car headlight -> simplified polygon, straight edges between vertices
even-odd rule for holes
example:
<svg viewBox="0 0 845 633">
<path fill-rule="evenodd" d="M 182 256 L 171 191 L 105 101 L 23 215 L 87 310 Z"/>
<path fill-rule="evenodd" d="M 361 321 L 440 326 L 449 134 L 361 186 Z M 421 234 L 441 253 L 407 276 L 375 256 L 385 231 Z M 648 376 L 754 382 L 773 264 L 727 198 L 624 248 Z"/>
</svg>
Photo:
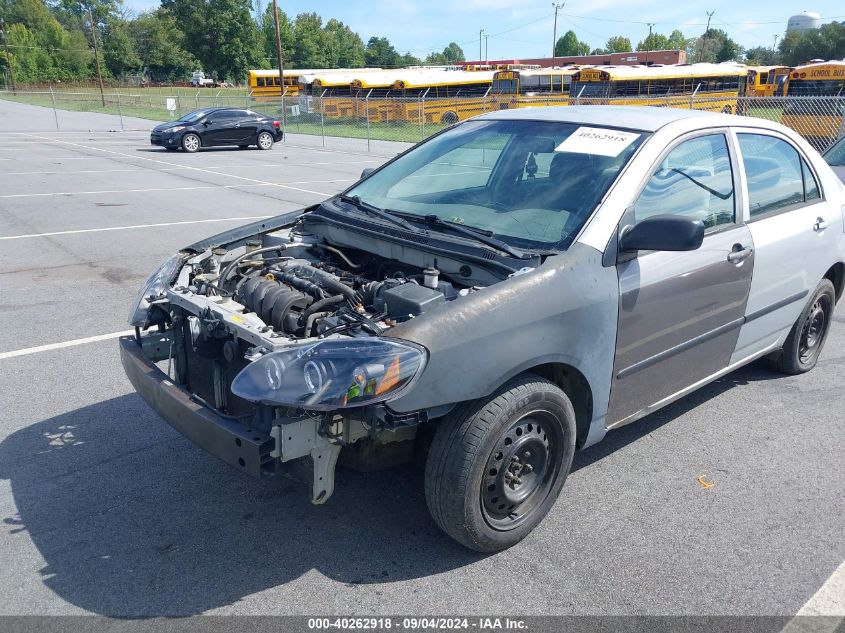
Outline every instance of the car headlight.
<svg viewBox="0 0 845 633">
<path fill-rule="evenodd" d="M 185 129 L 187 127 L 185 126 L 177 126 L 175 127 L 169 128 L 164 132 L 171 133 L 176 133 L 181 131 Z"/>
<path fill-rule="evenodd" d="M 394 398 L 411 383 L 424 367 L 427 352 L 421 347 L 411 343 L 383 338 L 362 339 L 332 339 L 267 354 L 250 364 L 235 377 L 230 388 L 235 395 L 251 401 L 316 410 L 331 410 L 369 405 Z"/>
<path fill-rule="evenodd" d="M 162 297 L 166 292 L 177 275 L 183 263 L 183 256 L 178 254 L 169 258 L 156 270 L 150 275 L 136 296 L 129 313 L 129 322 L 132 326 L 145 328 L 149 325 L 149 310 L 151 306 L 151 302 Z"/>
</svg>

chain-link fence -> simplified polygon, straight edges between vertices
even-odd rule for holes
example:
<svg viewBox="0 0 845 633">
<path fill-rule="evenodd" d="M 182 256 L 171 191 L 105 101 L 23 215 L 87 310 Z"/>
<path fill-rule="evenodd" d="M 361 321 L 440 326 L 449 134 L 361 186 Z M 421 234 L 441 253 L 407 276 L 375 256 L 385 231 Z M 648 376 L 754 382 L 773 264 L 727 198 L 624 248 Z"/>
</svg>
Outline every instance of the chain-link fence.
<svg viewBox="0 0 845 633">
<path fill-rule="evenodd" d="M 280 119 L 286 131 L 317 136 L 323 139 L 342 137 L 374 141 L 418 142 L 454 123 L 486 112 L 542 106 L 607 104 L 620 106 L 641 105 L 702 110 L 744 115 L 777 121 L 797 131 L 822 151 L 845 132 L 845 97 L 743 97 L 684 95 L 643 96 L 612 99 L 581 98 L 576 95 L 525 96 L 517 95 L 496 95 L 438 98 L 412 98 L 349 96 L 317 97 L 306 95 L 276 97 L 248 95 L 244 90 L 230 89 L 141 88 L 127 91 L 108 90 L 102 95 L 98 92 L 32 91 L 0 92 L 0 98 L 53 108 L 56 127 L 61 130 L 61 118 L 57 112 L 65 110 L 119 114 L 122 126 L 124 117 L 136 117 L 161 121 L 175 119 L 192 110 L 213 107 L 239 107 L 250 108 Z"/>
</svg>

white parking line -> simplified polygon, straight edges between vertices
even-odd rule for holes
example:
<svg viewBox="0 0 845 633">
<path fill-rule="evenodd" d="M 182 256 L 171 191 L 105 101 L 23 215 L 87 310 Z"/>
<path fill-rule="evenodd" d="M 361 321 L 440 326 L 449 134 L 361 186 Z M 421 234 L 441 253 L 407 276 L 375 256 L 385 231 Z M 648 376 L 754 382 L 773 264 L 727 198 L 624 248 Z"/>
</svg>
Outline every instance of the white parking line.
<svg viewBox="0 0 845 633">
<path fill-rule="evenodd" d="M 190 170 L 217 175 L 222 175 L 237 179 L 259 184 L 294 190 L 317 195 L 327 198 L 334 195 L 322 192 L 249 178 L 242 176 L 238 176 L 221 172 L 192 166 L 185 166 L 180 164 L 143 157 L 113 150 L 105 149 L 51 138 L 37 135 L 23 133 L 28 137 L 40 139 L 48 143 L 66 145 L 83 149 L 102 152 L 136 160 L 141 160 L 172 167 L 185 167 Z"/>
<path fill-rule="evenodd" d="M 48 351 L 101 341 L 134 334 L 134 330 L 123 331 L 88 337 L 22 349 L 5 352 L 0 353 L 0 360 L 17 357 Z"/>
<path fill-rule="evenodd" d="M 834 633 L 845 620 L 845 562 L 844 560 L 828 579 L 798 612 L 795 617 L 786 624 L 781 633 L 805 633 L 809 631 L 816 633 Z M 810 627 L 803 620 L 804 616 L 828 616 L 824 618 L 814 617 Z"/>
<path fill-rule="evenodd" d="M 0 240 L 11 240 L 54 236 L 98 232 L 165 227 L 169 226 L 186 225 L 206 223 L 244 221 L 264 219 L 271 216 L 246 216 L 242 217 L 221 218 L 170 222 L 148 224 L 95 228 L 71 230 L 59 231 L 34 234 L 25 234 L 9 236 L 0 236 Z"/>
</svg>

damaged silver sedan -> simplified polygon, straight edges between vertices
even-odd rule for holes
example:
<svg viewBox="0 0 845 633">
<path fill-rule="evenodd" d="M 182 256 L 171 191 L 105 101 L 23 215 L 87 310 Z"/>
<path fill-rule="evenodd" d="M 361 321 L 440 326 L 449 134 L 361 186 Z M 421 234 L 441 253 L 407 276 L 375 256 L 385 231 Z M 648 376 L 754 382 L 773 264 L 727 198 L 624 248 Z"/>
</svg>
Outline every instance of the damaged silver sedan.
<svg viewBox="0 0 845 633">
<path fill-rule="evenodd" d="M 819 155 L 796 134 L 770 121 L 681 110 L 592 106 L 499 111 L 454 126 L 393 159 L 338 196 L 304 210 L 255 223 L 188 246 L 164 263 L 142 287 L 129 317 L 137 335 L 120 339 L 123 367 L 138 393 L 174 428 L 230 465 L 256 477 L 284 473 L 308 481 L 312 502 L 325 503 L 333 493 L 337 460 L 354 468 L 375 470 L 409 460 L 418 449 L 427 451 L 425 495 L 434 520 L 449 536 L 478 551 L 498 551 L 523 539 L 552 508 L 571 466 L 574 452 L 600 441 L 607 431 L 636 420 L 752 360 L 767 356 L 778 370 L 793 374 L 809 371 L 819 359 L 845 279 L 845 189 Z"/>
</svg>

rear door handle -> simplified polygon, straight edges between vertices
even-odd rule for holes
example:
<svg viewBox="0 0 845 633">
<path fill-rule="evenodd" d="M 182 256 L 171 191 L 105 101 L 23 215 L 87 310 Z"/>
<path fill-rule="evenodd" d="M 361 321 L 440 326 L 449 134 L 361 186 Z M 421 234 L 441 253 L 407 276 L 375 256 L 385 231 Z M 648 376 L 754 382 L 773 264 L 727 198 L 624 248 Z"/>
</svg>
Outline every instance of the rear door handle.
<svg viewBox="0 0 845 633">
<path fill-rule="evenodd" d="M 741 244 L 736 244 L 731 252 L 727 256 L 727 261 L 734 263 L 740 263 L 752 255 L 753 249 L 749 247 L 743 248 Z"/>
<path fill-rule="evenodd" d="M 824 230 L 829 227 L 829 222 L 822 217 L 818 217 L 813 227 L 813 231 L 819 232 Z"/>
</svg>

